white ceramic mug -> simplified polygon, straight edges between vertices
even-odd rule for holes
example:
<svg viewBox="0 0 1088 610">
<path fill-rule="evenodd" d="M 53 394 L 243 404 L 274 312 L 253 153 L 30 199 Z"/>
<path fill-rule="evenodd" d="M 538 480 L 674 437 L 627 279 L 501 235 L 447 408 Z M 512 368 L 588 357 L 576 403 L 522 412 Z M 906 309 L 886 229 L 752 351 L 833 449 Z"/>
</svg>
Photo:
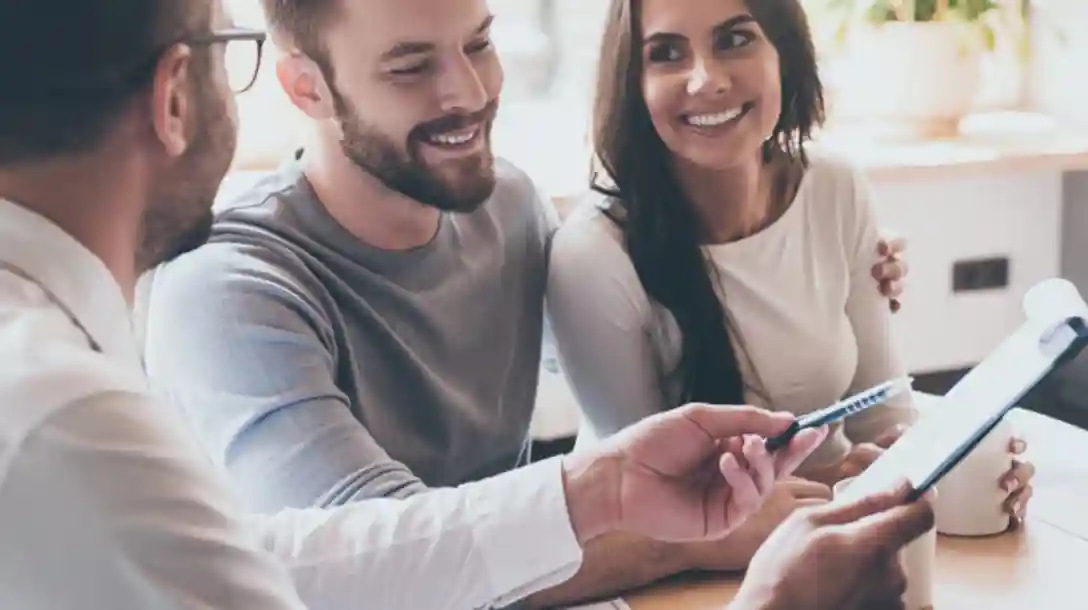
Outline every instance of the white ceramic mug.
<svg viewBox="0 0 1088 610">
<path fill-rule="evenodd" d="M 1007 531 L 1010 525 L 1010 516 L 1003 506 L 1009 494 L 1000 487 L 1001 479 L 1012 467 L 1013 459 L 1008 448 L 1015 432 L 1006 417 L 965 458 L 936 485 L 937 495 L 934 505 L 937 531 L 946 535 L 975 537 L 993 535 Z"/>
<path fill-rule="evenodd" d="M 937 533 L 935 528 L 930 530 L 900 550 L 899 558 L 907 580 L 907 588 L 901 598 L 906 610 L 932 610 L 934 605 L 933 592 L 933 575 L 935 564 Z M 834 496 L 838 496 L 855 478 L 849 478 L 838 482 L 833 489 Z"/>
</svg>

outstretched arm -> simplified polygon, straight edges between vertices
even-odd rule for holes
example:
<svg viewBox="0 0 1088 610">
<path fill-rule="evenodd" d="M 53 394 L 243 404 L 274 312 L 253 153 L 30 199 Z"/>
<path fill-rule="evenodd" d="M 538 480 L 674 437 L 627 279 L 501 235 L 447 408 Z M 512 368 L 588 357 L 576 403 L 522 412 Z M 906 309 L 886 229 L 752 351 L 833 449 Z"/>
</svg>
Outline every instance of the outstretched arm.
<svg viewBox="0 0 1088 610">
<path fill-rule="evenodd" d="M 861 173 L 855 173 L 850 221 L 845 233 L 852 241 L 847 245 L 851 270 L 851 284 L 846 306 L 846 312 L 854 332 L 858 348 L 858 362 L 850 392 L 860 391 L 893 378 L 908 374 L 895 330 L 894 320 L 885 297 L 872 289 L 874 265 L 880 265 L 878 225 L 870 187 Z M 854 443 L 872 443 L 898 425 L 908 425 L 915 420 L 916 414 L 910 392 L 891 399 L 887 404 L 873 408 L 847 419 L 844 430 Z"/>
</svg>

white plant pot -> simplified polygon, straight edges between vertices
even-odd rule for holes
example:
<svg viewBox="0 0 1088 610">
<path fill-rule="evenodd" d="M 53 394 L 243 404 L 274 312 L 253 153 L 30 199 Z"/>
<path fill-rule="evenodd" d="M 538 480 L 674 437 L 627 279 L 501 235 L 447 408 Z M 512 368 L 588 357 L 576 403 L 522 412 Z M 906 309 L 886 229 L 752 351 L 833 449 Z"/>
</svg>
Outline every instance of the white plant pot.
<svg viewBox="0 0 1088 610">
<path fill-rule="evenodd" d="M 985 48 L 980 37 L 971 28 L 947 22 L 891 22 L 886 24 L 855 27 L 851 33 L 843 53 L 836 65 L 831 107 L 831 119 L 838 121 L 876 121 L 894 125 L 894 130 L 924 136 L 954 136 L 959 123 L 972 109 L 981 87 L 981 58 Z"/>
</svg>

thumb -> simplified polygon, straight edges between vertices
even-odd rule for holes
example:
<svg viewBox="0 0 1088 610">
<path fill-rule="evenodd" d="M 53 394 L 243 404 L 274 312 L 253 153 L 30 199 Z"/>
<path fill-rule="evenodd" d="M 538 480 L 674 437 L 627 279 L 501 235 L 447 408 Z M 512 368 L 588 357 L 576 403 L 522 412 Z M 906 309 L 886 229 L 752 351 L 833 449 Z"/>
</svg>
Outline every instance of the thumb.
<svg viewBox="0 0 1088 610">
<path fill-rule="evenodd" d="M 795 419 L 794 415 L 784 412 L 774 412 L 750 406 L 727 406 L 703 404 L 688 404 L 672 412 L 687 420 L 699 428 L 711 439 L 717 441 L 751 434 L 768 437 L 784 432 Z"/>
<path fill-rule="evenodd" d="M 780 478 L 790 475 L 816 450 L 827 437 L 829 430 L 827 426 L 821 426 L 820 428 L 804 430 L 797 434 L 782 451 L 776 452 L 775 459 L 776 476 Z"/>
<path fill-rule="evenodd" d="M 863 543 L 886 553 L 894 553 L 933 528 L 935 520 L 932 504 L 926 499 L 896 506 L 882 512 L 871 515 L 845 527 L 856 535 Z"/>
<path fill-rule="evenodd" d="M 894 490 L 865 496 L 849 502 L 840 503 L 834 502 L 818 511 L 814 516 L 817 523 L 821 525 L 838 525 L 851 523 L 872 515 L 886 511 L 898 506 L 905 504 L 912 489 L 910 482 L 905 480 Z"/>
<path fill-rule="evenodd" d="M 881 434 L 871 442 L 877 446 L 884 449 L 888 449 L 903 435 L 907 428 L 907 426 L 903 424 L 897 424 Z"/>
</svg>

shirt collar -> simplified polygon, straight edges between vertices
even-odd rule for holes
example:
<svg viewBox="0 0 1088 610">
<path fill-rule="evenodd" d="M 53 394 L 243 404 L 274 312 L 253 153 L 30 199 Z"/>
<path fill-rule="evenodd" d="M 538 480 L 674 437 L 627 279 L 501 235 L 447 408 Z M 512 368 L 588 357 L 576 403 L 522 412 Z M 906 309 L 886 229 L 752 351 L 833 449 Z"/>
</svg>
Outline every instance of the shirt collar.
<svg viewBox="0 0 1088 610">
<path fill-rule="evenodd" d="M 89 339 L 105 354 L 126 364 L 142 368 L 130 307 L 118 283 L 101 259 L 48 219 L 12 202 L 0 198 L 0 262 L 11 266 L 41 286 L 73 319 L 89 335 Z"/>
</svg>

